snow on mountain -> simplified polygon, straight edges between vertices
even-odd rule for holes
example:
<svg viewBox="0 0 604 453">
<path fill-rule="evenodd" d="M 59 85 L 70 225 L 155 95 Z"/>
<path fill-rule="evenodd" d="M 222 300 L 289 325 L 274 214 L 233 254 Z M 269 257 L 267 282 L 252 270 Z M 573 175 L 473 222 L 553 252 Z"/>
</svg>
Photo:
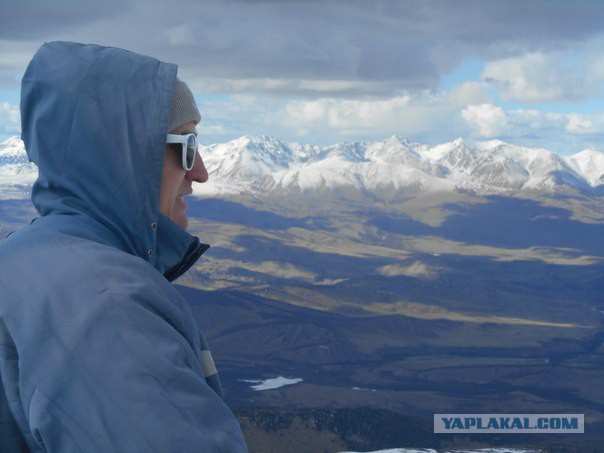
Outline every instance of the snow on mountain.
<svg viewBox="0 0 604 453">
<path fill-rule="evenodd" d="M 23 142 L 17 137 L 12 137 L 0 144 L 0 199 L 19 199 L 29 197 L 30 187 L 38 176 L 37 168 L 34 163 L 30 163 L 24 149 Z"/>
<path fill-rule="evenodd" d="M 5 141 L 0 144 L 0 166 L 8 165 L 13 164 L 19 164 L 28 163 L 29 161 L 24 149 L 23 142 L 17 137 L 12 137 Z"/>
<path fill-rule="evenodd" d="M 599 152 L 594 149 L 588 149 L 567 158 L 566 162 L 576 173 L 581 174 L 586 181 L 591 187 L 595 187 L 604 184 L 604 153 Z"/>
<path fill-rule="evenodd" d="M 382 141 L 358 143 L 343 143 L 324 148 L 308 147 L 300 154 L 301 145 L 288 145 L 271 139 L 266 143 L 262 139 L 245 137 L 232 142 L 205 148 L 202 152 L 211 175 L 211 191 L 224 192 L 226 186 L 249 190 L 313 190 L 323 188 L 350 187 L 366 191 L 413 189 L 417 191 L 470 190 L 482 193 L 497 193 L 529 189 L 550 191 L 567 186 L 588 191 L 604 183 L 604 154 L 594 150 L 588 150 L 569 157 L 563 157 L 545 149 L 520 147 L 500 141 L 471 142 L 461 139 L 431 147 L 394 136 Z M 234 171 L 224 168 L 224 155 L 236 153 L 257 153 L 256 159 L 270 157 L 271 166 L 252 166 L 256 171 L 241 178 L 241 167 Z M 241 142 L 255 145 L 238 146 Z M 207 188 L 199 188 L 200 192 L 207 192 Z M 271 150 L 280 151 L 275 155 Z"/>
<path fill-rule="evenodd" d="M 200 151 L 210 175 L 210 182 L 195 188 L 199 195 L 250 192 L 255 193 L 273 191 L 308 191 L 320 189 L 352 189 L 376 194 L 401 190 L 416 191 L 438 191 L 471 190 L 480 193 L 499 193 L 529 189 L 550 191 L 565 187 L 571 187 L 588 192 L 604 184 L 604 153 L 591 148 L 570 156 L 560 156 L 546 149 L 521 147 L 496 140 L 480 142 L 458 139 L 448 143 L 431 146 L 411 142 L 407 139 L 395 136 L 381 141 L 345 143 L 324 147 L 282 142 L 273 138 L 244 136 L 230 142 L 201 147 Z M 0 144 L 0 185 L 5 199 L 31 185 L 37 174 L 36 166 L 28 161 L 21 140 L 15 137 Z"/>
<path fill-rule="evenodd" d="M 244 379 L 239 381 L 253 384 L 251 388 L 258 391 L 270 390 L 280 388 L 286 386 L 293 385 L 303 381 L 303 378 L 286 378 L 280 375 L 279 377 L 262 380 L 252 380 Z"/>
<path fill-rule="evenodd" d="M 251 186 L 258 190 L 269 188 L 275 184 L 272 175 L 288 169 L 293 165 L 304 163 L 318 152 L 318 148 L 294 144 L 289 145 L 269 137 L 254 137 L 244 136 L 238 139 L 225 143 L 204 147 L 201 153 L 212 180 L 218 183 L 219 192 L 238 192 Z"/>
</svg>

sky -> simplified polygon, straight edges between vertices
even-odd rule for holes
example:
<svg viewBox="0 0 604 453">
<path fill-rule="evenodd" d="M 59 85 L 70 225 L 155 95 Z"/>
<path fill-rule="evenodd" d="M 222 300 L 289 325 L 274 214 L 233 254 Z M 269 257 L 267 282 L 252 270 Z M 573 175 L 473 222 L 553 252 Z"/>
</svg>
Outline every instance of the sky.
<svg viewBox="0 0 604 453">
<path fill-rule="evenodd" d="M 473 140 L 499 140 L 523 146 L 546 148 L 565 156 L 591 147 L 604 152 L 604 1 L 594 0 L 207 0 L 108 0 L 92 2 L 77 0 L 0 0 L 0 142 L 20 133 L 19 95 L 21 78 L 33 54 L 46 41 L 65 40 L 121 47 L 179 65 L 179 77 L 190 85 L 204 118 L 198 130 L 202 144 L 222 143 L 245 135 L 267 135 L 283 141 L 325 146 L 341 142 L 380 140 L 395 135 L 432 146 L 461 138 Z"/>
</svg>

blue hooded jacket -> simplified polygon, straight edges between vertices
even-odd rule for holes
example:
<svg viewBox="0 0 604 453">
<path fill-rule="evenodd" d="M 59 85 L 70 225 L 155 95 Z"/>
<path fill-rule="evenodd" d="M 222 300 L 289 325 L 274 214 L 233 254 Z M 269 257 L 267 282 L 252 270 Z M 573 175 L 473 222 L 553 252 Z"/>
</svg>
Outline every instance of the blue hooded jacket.
<svg viewBox="0 0 604 453">
<path fill-rule="evenodd" d="M 30 159 L 38 165 L 39 176 L 32 189 L 32 201 L 41 216 L 0 243 L 0 451 L 97 452 L 247 452 L 238 421 L 224 403 L 215 368 L 189 308 L 170 282 L 185 272 L 208 247 L 159 212 L 160 189 L 166 136 L 177 66 L 120 49 L 61 42 L 45 44 L 33 58 L 23 78 L 21 104 L 22 136 Z"/>
</svg>

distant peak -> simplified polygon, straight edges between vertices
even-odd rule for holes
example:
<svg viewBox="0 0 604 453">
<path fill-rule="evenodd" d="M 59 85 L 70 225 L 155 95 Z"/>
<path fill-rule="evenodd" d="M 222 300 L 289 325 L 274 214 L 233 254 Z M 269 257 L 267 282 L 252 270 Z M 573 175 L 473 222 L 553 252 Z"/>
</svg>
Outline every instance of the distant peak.
<svg viewBox="0 0 604 453">
<path fill-rule="evenodd" d="M 19 136 L 14 136 L 9 138 L 1 143 L 0 142 L 0 146 L 6 147 L 6 146 L 10 147 L 15 146 L 21 146 L 24 144 Z"/>
<path fill-rule="evenodd" d="M 604 155 L 604 152 L 600 151 L 594 147 L 590 147 L 583 150 L 576 154 L 574 155 Z"/>
<path fill-rule="evenodd" d="M 406 137 L 396 135 L 392 135 L 389 139 L 386 140 L 386 142 L 394 142 L 399 143 L 405 145 L 410 145 L 412 142 Z"/>
<path fill-rule="evenodd" d="M 237 142 L 260 144 L 265 143 L 283 143 L 278 139 L 274 137 L 265 135 L 244 135 L 232 141 Z"/>
<path fill-rule="evenodd" d="M 0 155 L 6 156 L 9 155 L 13 155 L 17 156 L 26 154 L 23 142 L 19 137 L 15 136 L 0 143 Z"/>
</svg>

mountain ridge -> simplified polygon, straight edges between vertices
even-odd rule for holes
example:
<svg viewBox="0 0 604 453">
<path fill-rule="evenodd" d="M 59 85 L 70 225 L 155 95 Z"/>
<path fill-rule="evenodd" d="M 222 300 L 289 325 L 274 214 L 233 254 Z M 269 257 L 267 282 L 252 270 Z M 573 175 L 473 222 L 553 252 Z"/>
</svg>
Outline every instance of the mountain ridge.
<svg viewBox="0 0 604 453">
<path fill-rule="evenodd" d="M 201 146 L 200 151 L 210 175 L 210 181 L 197 189 L 195 195 L 218 195 L 248 192 L 259 194 L 281 191 L 305 192 L 326 189 L 350 189 L 380 194 L 402 191 L 470 191 L 483 194 L 530 190 L 551 191 L 570 188 L 589 193 L 599 193 L 600 186 L 604 185 L 604 153 L 592 147 L 568 156 L 562 156 L 543 148 L 529 148 L 510 144 L 499 140 L 475 141 L 459 138 L 449 142 L 432 146 L 413 142 L 406 138 L 394 135 L 383 140 L 363 142 L 345 142 L 323 147 L 314 145 L 284 142 L 269 136 L 245 136 L 223 143 Z M 35 166 L 28 162 L 21 139 L 13 137 L 0 144 L 0 184 L 30 184 L 35 178 Z"/>
</svg>

